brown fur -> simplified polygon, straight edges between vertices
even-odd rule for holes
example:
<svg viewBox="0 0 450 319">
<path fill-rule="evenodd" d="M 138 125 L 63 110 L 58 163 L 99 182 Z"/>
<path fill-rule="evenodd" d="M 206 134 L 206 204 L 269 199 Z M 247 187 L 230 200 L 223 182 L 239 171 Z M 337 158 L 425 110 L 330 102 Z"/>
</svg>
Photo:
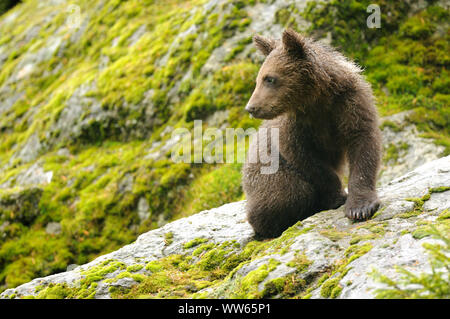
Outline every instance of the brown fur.
<svg viewBox="0 0 450 319">
<path fill-rule="evenodd" d="M 364 220 L 373 215 L 380 205 L 375 188 L 376 178 L 379 167 L 381 150 L 381 138 L 378 126 L 378 119 L 371 88 L 361 75 L 359 68 L 333 49 L 298 34 L 291 30 L 285 30 L 281 42 L 255 35 L 254 43 L 266 57 L 257 77 L 255 89 L 246 108 L 255 117 L 265 119 L 261 127 L 279 129 L 280 166 L 277 172 L 269 175 L 261 174 L 260 169 L 263 164 L 246 162 L 243 169 L 243 187 L 247 197 L 247 218 L 259 237 L 274 237 L 280 235 L 284 230 L 298 221 L 323 210 L 334 209 L 345 203 L 345 215 L 352 220 Z M 342 187 L 339 175 L 343 166 L 347 161 L 350 169 L 348 198 Z M 249 153 L 257 153 L 257 143 L 251 143 Z M 259 129 L 258 136 L 263 135 Z"/>
</svg>

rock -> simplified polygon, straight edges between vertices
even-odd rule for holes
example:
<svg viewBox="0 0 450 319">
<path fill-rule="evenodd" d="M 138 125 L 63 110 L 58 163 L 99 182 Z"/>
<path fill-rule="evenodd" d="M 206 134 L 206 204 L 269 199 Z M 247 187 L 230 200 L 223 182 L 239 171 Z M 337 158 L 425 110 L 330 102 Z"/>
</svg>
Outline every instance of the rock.
<svg viewBox="0 0 450 319">
<path fill-rule="evenodd" d="M 32 187 L 30 188 L 9 190 L 5 193 L 0 192 L 0 224 L 4 221 L 11 222 L 19 222 L 25 225 L 30 225 L 39 214 L 39 203 L 43 190 L 37 187 Z M 3 225 L 3 227 L 7 227 L 7 225 Z"/>
<path fill-rule="evenodd" d="M 128 174 L 125 174 L 124 178 L 119 182 L 118 187 L 118 193 L 122 194 L 123 193 L 127 192 L 131 192 L 133 188 L 134 179 L 132 175 Z"/>
<path fill-rule="evenodd" d="M 141 222 L 145 221 L 146 220 L 150 217 L 151 211 L 150 213 L 150 208 L 147 199 L 144 197 L 143 197 L 139 199 L 138 206 L 138 216 Z"/>
<path fill-rule="evenodd" d="M 407 111 L 398 113 L 394 115 L 382 118 L 383 128 L 382 130 L 384 154 L 384 160 L 381 169 L 381 173 L 378 181 L 378 185 L 382 185 L 397 177 L 403 175 L 419 166 L 442 157 L 440 155 L 444 150 L 444 146 L 435 145 L 428 139 L 419 136 L 420 134 L 414 124 L 408 122 L 407 117 L 414 111 Z"/>
<path fill-rule="evenodd" d="M 60 223 L 56 222 L 51 222 L 49 223 L 48 223 L 45 229 L 46 233 L 53 235 L 57 235 L 61 233 L 62 229 L 62 227 Z"/>
<path fill-rule="evenodd" d="M 282 297 L 291 289 L 313 298 L 333 297 L 344 298 L 374 298 L 374 289 L 384 287 L 379 282 L 375 282 L 370 274 L 374 268 L 395 281 L 400 276 L 393 266 L 402 266 L 413 273 L 430 272 L 429 259 L 423 247 L 424 243 L 440 242 L 427 236 L 416 236 L 418 227 L 431 224 L 438 228 L 449 227 L 437 216 L 450 207 L 450 155 L 424 165 L 392 181 L 378 190 L 383 205 L 372 219 L 364 222 L 352 223 L 343 215 L 343 208 L 318 213 L 298 223 L 284 232 L 279 238 L 262 242 L 255 240 L 252 228 L 245 220 L 245 201 L 235 202 L 169 223 L 160 228 L 141 235 L 135 242 L 109 254 L 100 257 L 89 263 L 61 273 L 31 281 L 16 288 L 4 291 L 0 296 L 4 298 L 13 297 L 36 296 L 51 284 L 60 286 L 63 291 L 71 291 L 76 296 L 83 296 L 82 288 L 90 274 L 95 273 L 101 269 L 103 275 L 95 279 L 97 285 L 86 288 L 96 298 L 111 298 L 118 290 L 123 292 L 145 280 L 151 280 L 153 272 L 165 276 L 171 267 L 176 267 L 176 276 L 190 276 L 188 270 L 192 267 L 194 273 L 202 274 L 203 286 L 198 286 L 198 278 L 192 278 L 192 284 L 181 286 L 183 297 L 242 298 L 271 296 Z M 175 292 L 176 279 L 170 277 L 174 286 L 158 287 L 151 296 L 178 297 L 181 291 Z M 179 260 L 161 267 L 169 260 Z M 209 276 L 218 276 L 213 281 Z M 284 285 L 280 290 L 279 283 Z"/>
<path fill-rule="evenodd" d="M 38 135 L 36 133 L 31 136 L 18 152 L 13 156 L 12 155 L 11 161 L 16 160 L 14 159 L 19 158 L 23 163 L 27 163 L 36 159 L 41 151 L 42 151 L 42 145 L 40 142 Z"/>
<path fill-rule="evenodd" d="M 42 62 L 50 59 L 60 47 L 63 40 L 59 37 L 50 36 L 43 46 L 39 50 L 31 52 L 27 52 L 25 56 L 20 61 L 15 69 L 15 71 L 11 77 L 6 81 L 6 84 L 15 83 L 23 79 L 28 77 L 35 71 L 35 67 Z"/>
<path fill-rule="evenodd" d="M 31 166 L 27 169 L 21 172 L 14 177 L 11 178 L 2 184 L 0 184 L 0 189 L 12 188 L 12 187 L 16 186 L 20 187 L 24 187 L 49 184 L 52 180 L 53 176 L 53 171 L 44 171 L 44 170 L 38 161 Z"/>
</svg>

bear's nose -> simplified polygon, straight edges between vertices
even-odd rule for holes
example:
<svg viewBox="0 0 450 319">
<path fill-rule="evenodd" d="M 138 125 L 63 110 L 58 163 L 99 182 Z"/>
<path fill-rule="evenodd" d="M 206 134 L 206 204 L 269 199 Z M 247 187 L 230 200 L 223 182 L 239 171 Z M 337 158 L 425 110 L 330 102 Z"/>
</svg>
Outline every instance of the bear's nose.
<svg viewBox="0 0 450 319">
<path fill-rule="evenodd" d="M 254 105 L 248 104 L 247 105 L 245 108 L 246 111 L 250 113 L 254 113 L 256 109 L 256 107 Z"/>
</svg>

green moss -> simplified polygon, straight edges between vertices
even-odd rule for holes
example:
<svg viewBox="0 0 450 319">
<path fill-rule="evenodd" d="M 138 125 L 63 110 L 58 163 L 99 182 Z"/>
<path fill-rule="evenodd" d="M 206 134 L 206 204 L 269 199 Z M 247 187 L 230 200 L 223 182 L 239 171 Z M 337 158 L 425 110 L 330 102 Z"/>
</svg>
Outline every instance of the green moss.
<svg viewBox="0 0 450 319">
<path fill-rule="evenodd" d="M 415 230 L 412 234 L 413 238 L 417 239 L 421 239 L 423 238 L 431 235 L 429 228 L 425 227 L 419 227 L 419 228 Z"/>
<path fill-rule="evenodd" d="M 398 161 L 399 155 L 399 151 L 397 146 L 392 143 L 390 143 L 388 147 L 385 149 L 384 153 L 383 160 L 385 163 L 389 163 L 391 160 L 394 164 L 395 163 Z"/>
<path fill-rule="evenodd" d="M 331 278 L 333 279 L 329 279 L 322 284 L 322 287 L 320 292 L 321 296 L 327 298 L 331 297 L 332 298 L 336 298 L 339 294 L 341 289 L 343 288 L 339 286 L 339 284 L 340 278 Z"/>
<path fill-rule="evenodd" d="M 297 7 L 293 4 L 289 6 L 281 8 L 275 13 L 275 22 L 285 27 L 297 28 L 296 18 L 295 17 L 300 15 L 300 13 Z"/>
<path fill-rule="evenodd" d="M 240 279 L 238 288 L 231 294 L 232 298 L 242 298 L 249 299 L 260 298 L 262 294 L 258 289 L 258 285 L 268 276 L 270 272 L 274 270 L 280 263 L 276 260 L 270 258 L 269 262 L 252 271 L 250 271 L 247 275 Z"/>
<path fill-rule="evenodd" d="M 436 193 L 444 192 L 450 189 L 446 186 L 441 186 L 443 187 L 430 188 L 426 194 L 420 198 L 407 198 L 406 200 L 414 202 L 414 209 L 411 211 L 395 215 L 397 216 L 395 217 L 402 218 L 409 218 L 418 216 L 423 213 L 423 206 L 426 201 L 430 199 L 431 195 L 431 194 Z"/>
<path fill-rule="evenodd" d="M 439 215 L 437 219 L 439 221 L 450 219 L 450 210 L 448 209 L 446 209 L 442 211 Z"/>
<path fill-rule="evenodd" d="M 169 232 L 165 234 L 164 239 L 165 245 L 168 246 L 173 242 L 173 232 Z"/>
<path fill-rule="evenodd" d="M 151 261 L 146 265 L 145 269 L 151 271 L 152 273 L 161 271 L 163 270 L 163 266 L 160 262 L 156 261 Z"/>
<path fill-rule="evenodd" d="M 282 292 L 284 288 L 285 284 L 285 279 L 283 278 L 276 278 L 266 282 L 264 285 L 264 289 L 262 293 L 262 298 L 266 298 L 270 296 L 275 296 Z"/>
<path fill-rule="evenodd" d="M 350 246 L 345 250 L 344 254 L 345 258 L 337 262 L 334 268 L 330 274 L 326 274 L 321 277 L 318 281 L 315 287 L 320 287 L 320 293 L 322 297 L 329 298 L 337 298 L 342 290 L 342 286 L 340 283 L 350 269 L 349 265 L 355 260 L 359 258 L 371 250 L 373 247 L 371 243 L 364 243 L 366 244 L 358 245 L 354 244 Z"/>
<path fill-rule="evenodd" d="M 429 191 L 429 193 L 438 193 L 445 192 L 449 190 L 450 190 L 450 187 L 448 186 L 440 186 L 442 187 L 431 188 Z"/>
<path fill-rule="evenodd" d="M 143 267 L 144 269 L 144 266 L 140 264 L 133 264 L 135 265 L 131 265 L 126 268 L 126 271 L 131 272 L 136 272 L 142 269 Z"/>
<path fill-rule="evenodd" d="M 307 256 L 298 252 L 296 252 L 295 255 L 294 259 L 288 262 L 286 265 L 290 267 L 296 268 L 297 273 L 301 273 L 307 270 L 308 268 L 312 263 L 307 257 Z"/>
<path fill-rule="evenodd" d="M 124 263 L 112 260 L 107 260 L 81 273 L 84 277 L 83 282 L 84 285 L 90 285 L 91 283 L 100 281 L 104 279 L 106 275 L 114 272 L 120 269 L 125 269 L 125 265 Z"/>
<path fill-rule="evenodd" d="M 196 238 L 184 244 L 183 247 L 184 249 L 188 249 L 199 245 L 208 241 L 207 239 L 203 238 Z"/>
<path fill-rule="evenodd" d="M 71 293 L 71 290 L 67 288 L 67 286 L 59 284 L 55 285 L 50 285 L 45 289 L 38 294 L 37 298 L 40 299 L 64 299 L 68 297 Z"/>
<path fill-rule="evenodd" d="M 220 244 L 196 242 L 198 247 L 192 251 L 191 255 L 172 255 L 159 260 L 150 262 L 146 265 L 145 270 L 151 272 L 145 274 L 141 281 L 128 291 L 114 291 L 114 298 L 167 297 L 183 297 L 190 296 L 196 298 L 212 297 L 208 294 L 196 292 L 201 288 L 222 285 L 227 288 L 232 283 L 234 289 L 225 288 L 227 296 L 234 298 L 254 298 L 270 294 L 269 290 L 259 291 L 257 283 L 263 280 L 280 262 L 271 259 L 267 264 L 244 277 L 235 279 L 236 273 L 242 266 L 254 259 L 263 256 L 269 252 L 278 252 L 290 244 L 288 239 L 305 232 L 310 229 L 300 229 L 296 226 L 288 230 L 278 239 L 265 242 L 252 241 L 241 249 L 236 242 L 225 242 Z M 298 279 L 286 281 L 282 294 L 293 296 L 301 291 L 305 286 L 305 281 Z M 296 269 L 296 273 L 300 274 L 305 271 L 311 263 L 303 254 L 296 253 L 294 258 L 289 264 Z M 129 273 L 121 276 L 128 276 Z M 239 248 L 239 252 L 234 251 Z"/>
<path fill-rule="evenodd" d="M 324 236 L 333 241 L 338 241 L 348 236 L 349 236 L 349 234 L 345 232 L 339 231 L 335 229 L 324 229 L 326 230 L 321 230 L 319 233 L 323 236 Z"/>
<path fill-rule="evenodd" d="M 359 243 L 361 241 L 369 240 L 379 237 L 375 234 L 369 234 L 367 235 L 352 235 L 352 237 L 349 243 L 351 245 L 353 245 Z"/>
<path fill-rule="evenodd" d="M 222 164 L 222 165 L 211 170 L 205 170 L 191 185 L 185 196 L 185 205 L 179 210 L 183 213 L 179 216 L 187 216 L 200 211 L 220 206 L 240 198 L 243 194 L 241 183 L 241 164 Z"/>
<path fill-rule="evenodd" d="M 395 132 L 400 132 L 402 130 L 402 126 L 401 128 L 397 123 L 387 120 L 384 120 L 382 124 L 380 125 L 380 129 L 383 130 L 387 127 L 388 128 Z"/>
<path fill-rule="evenodd" d="M 138 6 L 134 0 L 129 2 L 115 2 L 99 7 L 95 3 L 79 2 L 82 12 L 89 16 L 87 26 L 76 41 L 68 40 L 71 34 L 69 30 L 57 54 L 36 66 L 36 72 L 32 77 L 16 82 L 10 91 L 24 92 L 24 97 L 12 106 L 11 111 L 3 114 L 0 120 L 2 139 L 0 146 L 0 166 L 9 164 L 14 151 L 20 148 L 36 131 L 40 142 L 47 147 L 40 155 L 45 169 L 54 172 L 52 183 L 45 187 L 40 201 L 38 218 L 30 218 L 26 225 L 19 222 L 11 223 L 6 230 L 8 237 L 0 260 L 2 265 L 10 265 L 0 269 L 0 283 L 2 287 L 11 287 L 37 277 L 64 270 L 71 263 L 82 264 L 133 241 L 141 233 L 157 227 L 160 215 L 167 220 L 196 212 L 205 205 L 215 206 L 242 198 L 239 167 L 218 172 L 202 180 L 204 188 L 200 194 L 190 182 L 191 172 L 197 179 L 212 171 L 213 166 L 206 170 L 188 165 L 158 164 L 144 158 L 153 143 L 161 140 L 160 133 L 170 126 L 185 125 L 183 110 L 191 118 L 207 116 L 216 110 L 232 108 L 248 98 L 252 89 L 252 82 L 247 79 L 255 77 L 259 67 L 252 62 L 235 59 L 228 67 L 219 69 L 207 78 L 200 71 L 212 52 L 228 38 L 247 27 L 251 21 L 246 11 L 241 8 L 236 11 L 234 2 L 219 8 L 232 14 L 206 14 L 199 11 L 190 19 L 186 19 L 194 7 L 201 5 L 202 1 L 194 1 L 185 6 L 176 1 L 168 3 L 149 3 L 145 6 Z M 35 0 L 21 4 L 17 22 L 1 25 L 0 44 L 9 53 L 0 70 L 0 86 L 9 79 L 28 52 L 33 53 L 46 45 L 46 40 L 65 24 L 67 14 L 63 5 L 37 7 Z M 84 125 L 80 136 L 65 138 L 62 131 L 51 129 L 61 116 L 73 95 L 81 85 L 91 85 L 90 89 L 80 101 L 88 100 L 80 116 L 82 120 L 94 115 L 91 111 L 94 104 L 113 117 L 92 121 Z M 32 165 L 18 158 L 12 162 L 14 166 L 0 173 L 0 184 L 12 178 Z M 51 221 L 61 222 L 63 230 L 56 244 L 40 231 Z M 141 222 L 136 211 L 140 198 L 146 198 L 150 205 L 150 218 Z M 179 104 L 169 100 L 168 94 L 189 70 L 193 74 L 179 87 Z M 32 38 L 29 43 L 22 43 L 24 33 L 36 24 L 42 26 L 38 37 Z M 31 248 L 20 248 L 24 240 L 38 239 L 40 235 L 48 242 L 36 241 L 33 258 L 28 258 Z M 206 32 L 204 39 L 193 35 L 176 38 L 180 31 L 186 31 L 195 24 L 199 33 Z M 235 55 L 251 42 L 249 37 L 238 42 L 231 52 Z M 131 46 L 129 38 L 144 25 L 146 32 Z M 56 156 L 58 148 L 68 148 L 71 156 Z M 214 199 L 207 187 L 212 183 L 219 191 Z M 59 251 L 54 263 L 46 260 L 51 258 L 46 251 Z M 123 192 L 122 181 L 130 178 L 132 187 Z M 165 55 L 167 59 L 163 65 L 154 67 Z M 154 112 L 155 118 L 149 119 L 149 111 Z M 238 120 L 249 121 L 247 114 Z M 106 56 L 110 63 L 102 64 Z M 56 71 L 47 77 L 48 70 Z M 164 124 L 152 126 L 152 122 Z M 156 17 L 149 22 L 148 16 Z M 165 238 L 169 246 L 171 239 Z"/>
</svg>

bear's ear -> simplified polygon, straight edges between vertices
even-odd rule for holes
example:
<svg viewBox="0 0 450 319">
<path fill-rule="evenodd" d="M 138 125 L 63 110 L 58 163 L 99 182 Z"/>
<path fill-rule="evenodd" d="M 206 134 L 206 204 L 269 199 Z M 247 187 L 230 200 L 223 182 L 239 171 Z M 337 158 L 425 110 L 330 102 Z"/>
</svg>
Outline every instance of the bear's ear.
<svg viewBox="0 0 450 319">
<path fill-rule="evenodd" d="M 254 35 L 253 38 L 253 42 L 257 48 L 259 50 L 266 56 L 270 54 L 271 51 L 275 48 L 276 44 L 274 40 L 260 36 L 261 35 Z"/>
<path fill-rule="evenodd" d="M 306 46 L 304 38 L 293 30 L 291 29 L 286 29 L 283 33 L 282 37 L 282 41 L 284 49 L 286 52 L 292 55 L 302 58 L 306 57 Z"/>
</svg>

